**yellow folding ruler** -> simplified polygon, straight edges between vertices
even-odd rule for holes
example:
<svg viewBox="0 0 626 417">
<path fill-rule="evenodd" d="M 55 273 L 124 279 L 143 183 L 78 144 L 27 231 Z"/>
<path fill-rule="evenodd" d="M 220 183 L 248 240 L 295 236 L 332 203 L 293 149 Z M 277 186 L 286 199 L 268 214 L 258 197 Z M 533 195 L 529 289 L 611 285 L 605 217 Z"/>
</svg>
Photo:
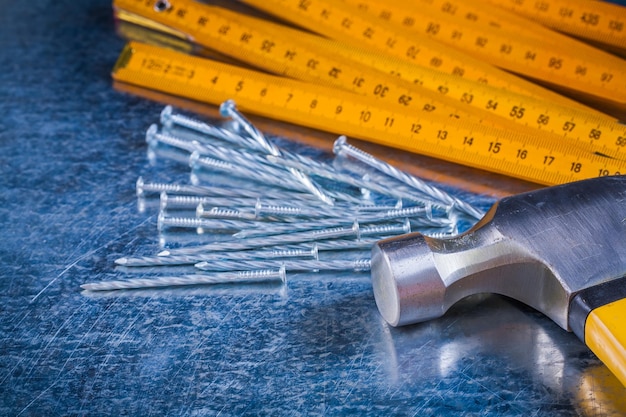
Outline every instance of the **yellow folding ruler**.
<svg viewBox="0 0 626 417">
<path fill-rule="evenodd" d="M 449 1 L 442 4 L 441 8 L 431 8 L 432 2 L 415 0 L 383 3 L 376 0 L 343 0 L 376 17 L 379 21 L 393 23 L 407 32 L 437 40 L 443 44 L 454 47 L 495 66 L 560 87 L 590 95 L 595 95 L 622 104 L 626 103 L 626 62 L 618 57 L 591 47 L 528 22 L 525 30 L 506 16 L 498 15 L 498 27 L 472 24 L 478 16 L 489 18 L 489 14 L 479 7 Z"/>
<path fill-rule="evenodd" d="M 265 95 L 277 90 L 277 84 L 291 82 L 253 72 L 246 72 L 184 55 L 173 57 L 169 51 L 155 50 L 137 44 L 127 50 L 113 74 L 118 80 L 217 104 L 223 99 L 234 98 L 248 111 L 312 127 L 362 138 L 546 184 L 563 182 L 578 178 L 625 172 L 619 161 L 626 148 L 626 127 L 616 123 L 614 119 L 590 110 L 527 82 L 483 64 L 478 65 L 481 83 L 476 83 L 459 73 L 452 75 L 436 70 L 432 65 L 420 66 L 410 60 L 402 60 L 357 48 L 213 6 L 204 5 L 188 0 L 154 1 L 136 0 L 115 0 L 114 5 L 120 18 L 188 39 L 273 73 L 305 81 L 289 88 L 299 92 L 286 102 L 268 106 Z M 154 63 L 161 57 L 175 60 L 180 68 L 192 67 L 229 73 L 241 82 L 228 89 L 221 82 L 225 76 L 215 78 L 215 85 L 201 85 L 195 80 L 197 91 L 213 91 L 210 97 L 199 96 L 181 84 L 181 80 L 145 66 L 134 66 L 140 54 Z M 334 90 L 332 103 L 301 100 L 304 88 L 314 95 L 326 91 L 316 84 L 361 94 L 365 97 Z M 358 100 L 371 110 L 362 110 L 362 119 L 348 117 L 338 99 Z M 268 85 L 259 96 L 242 87 L 259 82 Z M 409 118 L 417 131 L 403 132 L 399 124 L 403 118 Z M 487 137 L 492 148 L 485 151 L 481 146 L 474 147 L 475 155 L 467 151 Z M 387 116 L 377 131 L 378 112 L 384 110 Z M 379 8 L 375 2 L 369 0 L 353 7 L 363 9 L 364 4 Z M 531 151 L 526 144 L 535 143 L 541 151 Z M 594 153 L 613 156 L 614 160 L 596 157 Z M 335 122 L 322 114 L 328 110 Z M 312 0 L 304 0 L 304 7 L 309 8 Z M 540 152 L 546 160 L 534 160 Z M 454 147 L 461 137 L 464 146 Z M 561 152 L 558 158 L 548 151 Z M 341 4 L 348 7 L 351 0 Z M 500 82 L 506 89 L 496 87 Z"/>
<path fill-rule="evenodd" d="M 625 130 L 613 122 L 547 101 L 544 97 L 537 98 L 495 88 L 476 84 L 467 80 L 378 55 L 367 51 L 348 48 L 341 44 L 220 8 L 179 0 L 166 11 L 160 11 L 148 2 L 140 2 L 133 0 L 119 0 L 115 2 L 118 9 L 164 26 L 168 30 L 175 30 L 182 36 L 190 37 L 197 43 L 229 55 L 254 66 L 282 75 L 306 81 L 320 83 L 378 97 L 394 105 L 401 104 L 410 108 L 440 114 L 453 114 L 457 117 L 471 117 L 475 121 L 508 129 L 520 131 L 513 123 L 540 129 L 533 134 L 544 137 L 549 133 L 590 142 L 609 148 L 621 148 L 615 143 Z"/>
<path fill-rule="evenodd" d="M 572 146 L 568 143 L 548 143 L 534 136 L 514 133 L 503 135 L 502 131 L 441 116 L 424 116 L 397 106 L 391 108 L 379 100 L 332 88 L 317 86 L 312 89 L 310 84 L 265 74 L 152 46 L 131 42 L 123 52 L 113 72 L 115 80 L 215 104 L 233 98 L 243 110 L 269 117 L 280 115 L 281 120 L 318 129 L 343 133 L 382 144 L 508 175 L 543 184 L 556 184 L 580 179 L 626 172 L 626 161 L 594 155 L 589 147 Z"/>
<path fill-rule="evenodd" d="M 458 50 L 436 41 L 415 31 L 407 30 L 400 25 L 394 25 L 360 10 L 351 4 L 329 0 L 242 0 L 248 4 L 331 38 L 356 45 L 362 44 L 400 58 L 458 73 L 467 77 L 478 77 L 491 81 L 500 79 L 497 74 L 481 65 L 485 56 L 503 63 L 511 62 L 500 58 L 507 55 L 514 59 L 517 71 L 527 76 L 540 78 L 587 94 L 596 95 L 619 104 L 626 103 L 626 65 L 613 64 L 607 60 L 601 62 L 589 61 L 575 56 L 577 52 L 549 45 L 541 45 L 536 42 L 517 45 L 515 39 L 493 40 L 489 36 L 477 33 L 470 27 L 457 26 L 458 30 L 447 30 L 450 23 L 441 22 L 439 30 L 451 33 L 447 37 L 461 33 L 454 43 L 469 41 L 473 54 L 461 55 Z M 499 50 L 483 53 L 493 43 L 497 44 Z M 536 57 L 528 60 L 527 55 Z M 473 55 L 478 53 L 478 59 Z"/>
</svg>

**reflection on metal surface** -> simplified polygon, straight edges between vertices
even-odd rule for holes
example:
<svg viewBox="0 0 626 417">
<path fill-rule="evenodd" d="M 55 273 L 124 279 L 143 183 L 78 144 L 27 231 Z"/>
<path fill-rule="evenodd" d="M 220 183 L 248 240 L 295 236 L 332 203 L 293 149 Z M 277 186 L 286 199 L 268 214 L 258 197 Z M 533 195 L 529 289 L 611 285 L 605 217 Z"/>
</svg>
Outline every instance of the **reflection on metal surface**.
<svg viewBox="0 0 626 417">
<path fill-rule="evenodd" d="M 536 312 L 500 296 L 478 295 L 459 301 L 444 318 L 401 328 L 391 328 L 382 318 L 375 324 L 382 344 L 380 355 L 385 358 L 385 373 L 388 384 L 395 386 L 410 384 L 425 387 L 436 381 L 439 387 L 456 380 L 459 398 L 472 396 L 471 392 L 462 392 L 464 384 L 483 384 L 511 407 L 506 414 L 519 414 L 530 415 L 537 411 L 523 398 L 531 392 L 521 387 L 527 384 L 544 386 L 541 390 L 547 397 L 560 399 L 561 403 L 555 403 L 555 407 L 565 407 L 568 403 L 582 411 L 584 415 L 620 415 L 626 411 L 626 398 L 624 388 L 573 334 L 564 332 L 548 319 Z M 587 367 L 581 369 L 576 360 L 586 356 Z M 511 375 L 509 380 L 502 380 L 502 373 Z M 496 389 L 498 383 L 503 384 Z"/>
<path fill-rule="evenodd" d="M 622 416 L 626 415 L 626 396 L 623 386 L 616 376 L 609 371 L 605 366 L 601 365 L 599 366 L 591 366 L 584 370 L 577 385 L 577 395 L 578 405 L 583 416 Z"/>
</svg>

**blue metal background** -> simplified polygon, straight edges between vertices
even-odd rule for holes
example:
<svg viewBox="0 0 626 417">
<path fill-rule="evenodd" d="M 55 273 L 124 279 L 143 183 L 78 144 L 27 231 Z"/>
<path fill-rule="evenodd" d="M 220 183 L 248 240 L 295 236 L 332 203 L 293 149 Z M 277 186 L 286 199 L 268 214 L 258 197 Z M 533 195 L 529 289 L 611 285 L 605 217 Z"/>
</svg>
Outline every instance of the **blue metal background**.
<svg viewBox="0 0 626 417">
<path fill-rule="evenodd" d="M 166 162 L 149 164 L 142 132 L 156 120 L 163 105 L 113 90 L 109 73 L 125 41 L 115 35 L 110 0 L 57 0 L 49 1 L 2 2 L 0 18 L 0 415 L 383 415 L 617 415 L 624 411 L 624 388 L 577 339 L 534 310 L 498 296 L 479 297 L 462 302 L 442 319 L 397 330 L 384 325 L 375 306 L 367 274 L 295 275 L 287 287 L 222 287 L 130 292 L 98 296 L 81 294 L 79 284 L 123 276 L 112 261 L 121 256 L 158 248 L 155 210 L 139 212 L 133 186 L 138 175 L 158 180 L 177 170 Z"/>
</svg>

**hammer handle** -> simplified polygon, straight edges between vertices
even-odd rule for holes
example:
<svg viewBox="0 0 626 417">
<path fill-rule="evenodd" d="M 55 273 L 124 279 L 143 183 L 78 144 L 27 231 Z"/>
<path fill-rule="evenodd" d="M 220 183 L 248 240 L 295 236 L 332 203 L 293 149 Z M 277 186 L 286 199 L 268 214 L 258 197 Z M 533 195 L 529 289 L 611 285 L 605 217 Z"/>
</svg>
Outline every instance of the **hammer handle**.
<svg viewBox="0 0 626 417">
<path fill-rule="evenodd" d="M 585 343 L 618 378 L 626 387 L 626 328 L 624 324 L 626 316 L 626 298 L 595 309 L 589 315 L 586 321 L 585 328 Z"/>
<path fill-rule="evenodd" d="M 571 303 L 569 323 L 572 330 L 618 378 L 625 387 L 626 385 L 626 276 L 588 288 L 575 295 Z"/>
</svg>

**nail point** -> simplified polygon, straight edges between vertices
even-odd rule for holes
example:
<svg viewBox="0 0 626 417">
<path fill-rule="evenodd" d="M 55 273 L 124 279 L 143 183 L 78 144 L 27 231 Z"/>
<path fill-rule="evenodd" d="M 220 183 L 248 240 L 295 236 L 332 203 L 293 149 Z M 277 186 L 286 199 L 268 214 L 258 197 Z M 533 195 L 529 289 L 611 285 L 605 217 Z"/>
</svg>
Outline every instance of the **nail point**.
<svg viewBox="0 0 626 417">
<path fill-rule="evenodd" d="M 119 265 L 126 265 L 128 262 L 128 258 L 124 257 L 117 259 L 114 262 Z"/>
</svg>

